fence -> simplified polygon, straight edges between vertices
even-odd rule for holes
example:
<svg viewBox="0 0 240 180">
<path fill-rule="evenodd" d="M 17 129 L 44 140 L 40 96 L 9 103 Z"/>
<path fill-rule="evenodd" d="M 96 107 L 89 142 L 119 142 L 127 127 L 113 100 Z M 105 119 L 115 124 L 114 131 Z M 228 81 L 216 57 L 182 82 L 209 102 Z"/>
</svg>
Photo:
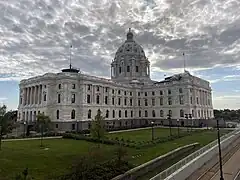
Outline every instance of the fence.
<svg viewBox="0 0 240 180">
<path fill-rule="evenodd" d="M 211 143 L 207 145 L 195 152 L 191 154 L 177 163 L 167 169 L 150 179 L 151 180 L 163 180 L 179 169 L 186 165 L 188 163 L 196 158 L 208 150 L 212 148 L 217 145 L 218 141 L 219 140 L 216 140 Z M 221 142 L 226 139 L 233 135 L 238 133 L 240 130 L 240 129 L 237 129 L 225 135 L 220 138 Z"/>
</svg>

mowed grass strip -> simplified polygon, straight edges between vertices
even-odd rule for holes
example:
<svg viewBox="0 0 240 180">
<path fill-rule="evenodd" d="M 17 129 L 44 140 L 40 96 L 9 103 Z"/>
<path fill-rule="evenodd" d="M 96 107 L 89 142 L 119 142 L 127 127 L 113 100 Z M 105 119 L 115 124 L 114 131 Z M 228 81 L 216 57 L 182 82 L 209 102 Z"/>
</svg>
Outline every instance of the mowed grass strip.
<svg viewBox="0 0 240 180">
<path fill-rule="evenodd" d="M 0 151 L 0 180 L 13 180 L 17 173 L 21 173 L 27 166 L 29 169 L 30 174 L 36 179 L 43 180 L 47 176 L 51 174 L 61 175 L 66 172 L 67 168 L 70 167 L 74 160 L 81 155 L 87 154 L 91 148 L 96 148 L 97 144 L 84 141 L 80 141 L 68 139 L 53 139 L 49 140 L 43 140 L 44 147 L 49 149 L 40 148 L 40 140 L 18 141 L 7 142 L 3 142 L 2 151 Z M 100 145 L 103 148 L 110 149 L 111 146 Z"/>
<path fill-rule="evenodd" d="M 131 131 L 121 132 L 112 133 L 107 135 L 109 138 L 114 139 L 117 137 L 118 137 L 118 139 L 130 140 L 138 142 L 141 141 L 148 141 L 152 139 L 152 128 L 147 128 L 149 129 L 144 129 Z M 154 137 L 166 137 L 170 135 L 170 131 L 169 128 L 167 128 L 155 127 L 153 131 L 154 131 Z M 171 128 L 172 134 L 177 134 L 177 128 Z M 180 131 L 181 133 L 181 128 Z"/>
<path fill-rule="evenodd" d="M 32 176 L 37 180 L 43 180 L 50 175 L 59 175 L 64 174 L 67 170 L 78 157 L 82 155 L 87 155 L 90 149 L 97 149 L 97 145 L 98 144 L 79 140 L 60 139 L 43 140 L 44 146 L 49 149 L 41 149 L 39 145 L 40 145 L 40 140 L 18 141 L 7 142 L 3 142 L 2 152 L 0 150 L 0 180 L 13 180 L 16 174 L 22 172 L 24 168 L 28 167 L 31 176 Z M 216 131 L 207 131 L 200 133 L 195 133 L 191 136 L 187 136 L 176 140 L 160 144 L 156 144 L 156 146 L 147 148 L 138 149 L 128 148 L 128 154 L 130 162 L 137 166 L 181 146 L 197 142 L 199 142 L 201 146 L 203 146 L 216 139 L 217 137 Z M 115 147 L 111 145 L 101 145 L 101 149 L 102 148 L 108 151 L 112 151 Z M 111 158 L 114 154 L 109 152 L 109 158 Z M 160 132 L 166 132 L 170 129 L 166 129 Z M 127 134 L 130 132 L 123 132 Z M 144 132 L 146 130 L 140 130 Z M 110 135 L 116 135 L 115 133 Z"/>
</svg>

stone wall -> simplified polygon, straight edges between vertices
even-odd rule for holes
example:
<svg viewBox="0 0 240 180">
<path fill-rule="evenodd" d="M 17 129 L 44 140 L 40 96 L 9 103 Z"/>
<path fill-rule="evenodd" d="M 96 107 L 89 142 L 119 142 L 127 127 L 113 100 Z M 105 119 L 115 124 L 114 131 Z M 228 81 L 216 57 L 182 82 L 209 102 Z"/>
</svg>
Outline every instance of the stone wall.
<svg viewBox="0 0 240 180">
<path fill-rule="evenodd" d="M 195 143 L 193 144 L 188 145 L 181 147 L 180 147 L 168 153 L 158 157 L 152 160 L 141 165 L 130 170 L 125 173 L 118 176 L 112 179 L 113 180 L 134 180 L 143 175 L 149 172 L 162 165 L 168 161 L 173 159 L 193 149 L 197 146 L 199 145 L 199 143 Z"/>
</svg>

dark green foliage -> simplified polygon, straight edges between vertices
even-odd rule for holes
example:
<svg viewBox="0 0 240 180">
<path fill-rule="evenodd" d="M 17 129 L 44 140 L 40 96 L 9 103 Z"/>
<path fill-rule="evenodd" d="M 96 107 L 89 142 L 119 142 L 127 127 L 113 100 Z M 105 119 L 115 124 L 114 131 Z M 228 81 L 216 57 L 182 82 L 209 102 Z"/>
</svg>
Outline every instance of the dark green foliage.
<svg viewBox="0 0 240 180">
<path fill-rule="evenodd" d="M 123 173 L 132 168 L 134 167 L 128 163 L 124 158 L 126 156 L 127 152 L 122 146 L 119 146 L 115 151 L 115 158 L 111 159 L 109 158 L 109 154 L 114 152 L 106 152 L 101 149 L 95 150 L 92 149 L 87 156 L 83 156 L 78 159 L 72 166 L 69 172 L 65 175 L 56 179 L 65 180 L 97 180 L 109 180 L 118 175 Z"/>
<path fill-rule="evenodd" d="M 17 175 L 15 178 L 15 180 L 31 180 L 34 179 L 29 176 L 28 168 L 25 168 L 22 173 Z"/>
<path fill-rule="evenodd" d="M 105 131 L 104 124 L 104 118 L 101 114 L 101 111 L 99 110 L 98 109 L 97 114 L 94 119 L 95 120 L 92 120 L 91 124 L 90 133 L 93 138 L 100 140 L 104 138 L 106 130 Z"/>
</svg>

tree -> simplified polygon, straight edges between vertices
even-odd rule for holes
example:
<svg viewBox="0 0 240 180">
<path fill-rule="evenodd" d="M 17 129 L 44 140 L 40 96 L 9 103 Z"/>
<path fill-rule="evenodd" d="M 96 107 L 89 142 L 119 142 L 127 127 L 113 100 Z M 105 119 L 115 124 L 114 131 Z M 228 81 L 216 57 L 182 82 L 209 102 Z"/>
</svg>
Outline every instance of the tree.
<svg viewBox="0 0 240 180">
<path fill-rule="evenodd" d="M 4 106 L 0 106 L 0 149 L 1 151 L 2 136 L 12 131 L 13 126 L 11 121 L 9 120 L 10 118 L 11 112 L 9 111 L 10 112 L 6 112 L 7 108 L 6 105 L 2 105 Z"/>
<path fill-rule="evenodd" d="M 105 134 L 104 121 L 105 118 L 101 115 L 101 112 L 98 108 L 97 114 L 93 120 L 92 120 L 91 124 L 90 133 L 92 137 L 98 139 L 99 141 L 104 138 Z"/>
<path fill-rule="evenodd" d="M 36 125 L 37 131 L 41 133 L 41 139 L 40 139 L 41 141 L 40 145 L 42 148 L 43 144 L 43 136 L 44 132 L 48 131 L 51 127 L 51 121 L 49 117 L 49 116 L 44 115 L 43 113 L 39 113 L 37 116 L 37 120 Z"/>
</svg>

